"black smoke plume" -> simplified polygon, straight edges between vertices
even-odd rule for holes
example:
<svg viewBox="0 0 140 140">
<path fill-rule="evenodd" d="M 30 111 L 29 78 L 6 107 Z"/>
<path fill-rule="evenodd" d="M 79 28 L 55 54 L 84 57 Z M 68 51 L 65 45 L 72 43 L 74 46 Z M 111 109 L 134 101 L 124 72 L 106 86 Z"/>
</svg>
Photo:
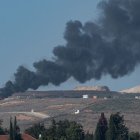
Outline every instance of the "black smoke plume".
<svg viewBox="0 0 140 140">
<path fill-rule="evenodd" d="M 82 83 L 93 78 L 99 80 L 102 76 L 107 74 L 114 78 L 118 78 L 123 76 L 129 73 L 133 72 L 136 67 L 140 62 L 140 0 L 103 0 L 97 5 L 101 11 L 101 15 L 96 23 L 92 22 L 88 22 L 83 24 L 79 21 L 69 21 L 66 25 L 64 36 L 65 41 L 66 39 L 66 44 L 61 46 L 61 45 L 54 48 L 53 53 L 55 57 L 55 61 L 42 60 L 33 64 L 35 71 L 31 71 L 24 67 L 20 66 L 15 74 L 15 81 L 8 81 L 5 85 L 5 87 L 1 89 L 1 95 L 6 97 L 10 95 L 15 92 L 23 92 L 30 88 L 33 89 L 37 89 L 41 85 L 47 85 L 51 83 L 57 86 L 69 79 L 70 77 L 74 77 L 78 81 Z"/>
</svg>

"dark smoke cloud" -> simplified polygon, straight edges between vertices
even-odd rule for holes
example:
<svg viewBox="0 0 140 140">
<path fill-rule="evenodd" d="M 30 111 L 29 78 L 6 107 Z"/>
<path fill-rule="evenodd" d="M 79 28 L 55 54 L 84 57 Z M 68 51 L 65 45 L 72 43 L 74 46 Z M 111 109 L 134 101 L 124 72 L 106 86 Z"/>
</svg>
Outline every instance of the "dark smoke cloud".
<svg viewBox="0 0 140 140">
<path fill-rule="evenodd" d="M 104 0 L 99 3 L 98 6 L 102 13 L 99 18 L 98 23 L 90 22 L 83 24 L 79 21 L 69 21 L 66 25 L 64 36 L 65 41 L 66 39 L 66 44 L 61 46 L 56 46 L 53 51 L 55 57 L 55 61 L 42 60 L 33 64 L 35 71 L 31 71 L 24 67 L 20 66 L 15 74 L 15 82 L 8 81 L 5 85 L 5 87 L 1 89 L 1 95 L 8 96 L 15 92 L 23 92 L 30 88 L 33 89 L 37 89 L 41 85 L 47 85 L 51 83 L 55 85 L 59 85 L 67 80 L 71 77 L 73 77 L 78 81 L 82 83 L 93 78 L 99 80 L 102 76 L 107 74 L 114 78 L 121 77 L 132 72 L 135 68 L 140 62 L 140 0 Z"/>
</svg>

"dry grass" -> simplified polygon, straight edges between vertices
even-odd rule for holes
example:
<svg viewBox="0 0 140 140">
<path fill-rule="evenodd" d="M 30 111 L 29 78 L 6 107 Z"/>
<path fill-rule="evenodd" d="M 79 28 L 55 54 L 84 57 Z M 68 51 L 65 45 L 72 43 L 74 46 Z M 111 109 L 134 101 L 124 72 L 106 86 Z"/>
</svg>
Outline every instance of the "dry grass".
<svg viewBox="0 0 140 140">
<path fill-rule="evenodd" d="M 34 117 L 29 116 L 21 114 L 20 114 L 15 117 L 17 117 L 17 121 L 34 121 Z"/>
<path fill-rule="evenodd" d="M 140 100 L 136 100 L 132 98 L 109 99 L 107 100 L 99 99 L 95 100 L 91 99 L 69 98 L 54 98 L 52 99 L 46 98 L 44 99 L 27 99 L 21 100 L 19 99 L 15 101 L 11 101 L 11 105 L 9 101 L 1 101 L 0 104 L 5 104 L 4 106 L 0 106 L 0 118 L 4 120 L 4 126 L 9 127 L 9 121 L 8 121 L 11 115 L 13 116 L 17 115 L 18 123 L 22 130 L 23 130 L 32 124 L 37 122 L 40 121 L 44 122 L 46 126 L 49 126 L 50 122 L 51 119 L 44 119 L 40 120 L 39 118 L 33 117 L 26 115 L 22 114 L 16 115 L 18 114 L 9 114 L 3 112 L 16 111 L 31 111 L 31 109 L 34 109 L 34 111 L 39 112 L 50 115 L 50 116 L 55 118 L 57 120 L 62 120 L 67 119 L 81 123 L 84 127 L 85 131 L 95 132 L 94 131 L 101 112 L 104 112 L 108 120 L 111 113 L 120 112 L 125 116 L 125 120 L 126 124 L 132 132 L 133 131 L 140 131 Z M 76 115 L 75 115 L 73 111 L 77 109 L 81 110 L 80 111 L 80 113 Z"/>
</svg>

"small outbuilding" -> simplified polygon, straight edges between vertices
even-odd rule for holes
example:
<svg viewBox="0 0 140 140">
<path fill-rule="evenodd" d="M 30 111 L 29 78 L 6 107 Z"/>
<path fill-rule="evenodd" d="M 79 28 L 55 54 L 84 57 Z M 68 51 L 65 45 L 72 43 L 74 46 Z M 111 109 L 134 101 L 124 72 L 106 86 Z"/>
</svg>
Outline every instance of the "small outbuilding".
<svg viewBox="0 0 140 140">
<path fill-rule="evenodd" d="M 140 96 L 135 96 L 135 99 L 140 99 Z"/>
<path fill-rule="evenodd" d="M 104 100 L 107 100 L 107 97 L 104 97 Z"/>
<path fill-rule="evenodd" d="M 86 99 L 90 97 L 87 95 L 83 95 L 83 99 Z"/>
<path fill-rule="evenodd" d="M 93 99 L 97 99 L 97 96 L 93 96 Z"/>
</svg>

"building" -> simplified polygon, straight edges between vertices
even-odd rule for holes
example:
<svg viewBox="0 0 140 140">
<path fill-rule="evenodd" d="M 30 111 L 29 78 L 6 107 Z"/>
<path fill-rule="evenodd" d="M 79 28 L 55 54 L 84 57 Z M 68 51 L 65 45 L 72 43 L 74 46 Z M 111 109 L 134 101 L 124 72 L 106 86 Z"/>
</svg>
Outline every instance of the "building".
<svg viewBox="0 0 140 140">
<path fill-rule="evenodd" d="M 135 96 L 135 99 L 140 99 L 140 96 Z"/>
<path fill-rule="evenodd" d="M 104 97 L 104 100 L 107 100 L 107 97 Z"/>
<path fill-rule="evenodd" d="M 22 136 L 23 140 L 38 140 L 36 139 L 31 136 L 27 134 L 22 134 Z M 0 135 L 0 140 L 9 140 L 9 135 Z"/>
<path fill-rule="evenodd" d="M 83 99 L 85 99 L 89 98 L 88 95 L 83 95 Z"/>
<path fill-rule="evenodd" d="M 97 96 L 93 96 L 93 99 L 97 99 Z"/>
</svg>

